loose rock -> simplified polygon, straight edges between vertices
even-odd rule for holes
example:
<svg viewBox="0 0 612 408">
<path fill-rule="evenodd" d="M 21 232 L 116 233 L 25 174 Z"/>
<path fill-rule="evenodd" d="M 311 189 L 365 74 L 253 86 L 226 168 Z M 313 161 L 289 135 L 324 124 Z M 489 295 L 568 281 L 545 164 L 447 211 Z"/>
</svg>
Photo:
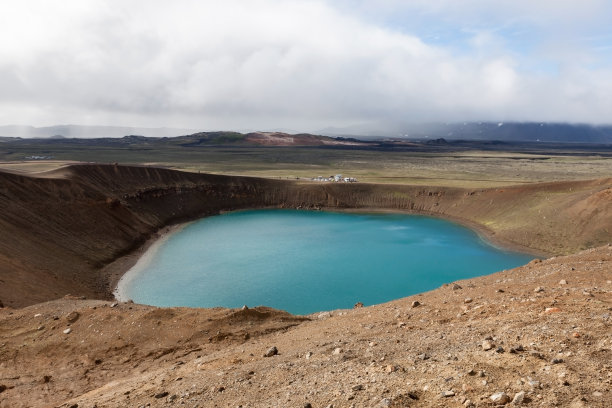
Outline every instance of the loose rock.
<svg viewBox="0 0 612 408">
<path fill-rule="evenodd" d="M 66 321 L 69 323 L 73 323 L 77 321 L 79 319 L 80 315 L 78 312 L 74 311 L 73 311 L 66 316 Z"/>
<path fill-rule="evenodd" d="M 278 354 L 278 349 L 274 346 L 272 347 L 271 347 L 264 353 L 264 357 L 271 357 Z"/>
<path fill-rule="evenodd" d="M 540 382 L 536 380 L 529 379 L 528 384 L 533 388 L 540 388 Z"/>
<path fill-rule="evenodd" d="M 442 397 L 446 398 L 455 396 L 455 392 L 454 392 L 450 390 L 446 390 L 448 391 L 443 391 L 441 394 Z"/>
<path fill-rule="evenodd" d="M 516 394 L 515 393 L 513 400 L 512 398 L 512 403 L 516 405 L 520 405 L 524 402 L 525 396 L 525 392 L 523 391 L 521 391 Z"/>
<path fill-rule="evenodd" d="M 72 330 L 71 328 L 68 328 L 62 331 L 64 332 L 62 333 L 66 334 L 70 334 Z"/>
<path fill-rule="evenodd" d="M 504 392 L 497 392 L 490 396 L 491 401 L 497 404 L 506 404 L 511 401 L 510 397 Z"/>
<path fill-rule="evenodd" d="M 413 308 L 421 306 L 421 303 L 418 301 L 414 301 L 411 303 L 411 307 Z"/>
<path fill-rule="evenodd" d="M 532 351 L 529 351 L 529 355 L 535 358 L 542 359 L 544 359 L 543 355 L 539 352 L 534 350 L 530 350 Z"/>
<path fill-rule="evenodd" d="M 427 353 L 424 353 L 420 354 L 416 357 L 419 358 L 421 360 L 426 360 L 430 359 L 430 355 L 427 354 Z"/>
<path fill-rule="evenodd" d="M 490 350 L 495 346 L 488 340 L 484 340 L 481 345 L 483 350 L 486 351 Z"/>
</svg>

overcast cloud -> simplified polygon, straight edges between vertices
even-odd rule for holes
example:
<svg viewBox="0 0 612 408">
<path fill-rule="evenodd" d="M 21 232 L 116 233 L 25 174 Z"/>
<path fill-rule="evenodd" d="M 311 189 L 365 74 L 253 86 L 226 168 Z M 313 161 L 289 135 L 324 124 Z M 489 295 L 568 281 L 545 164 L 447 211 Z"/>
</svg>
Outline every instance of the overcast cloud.
<svg viewBox="0 0 612 408">
<path fill-rule="evenodd" d="M 389 121 L 416 121 L 513 120 L 612 123 L 612 1 L 517 0 L 330 1 L 226 0 L 141 1 L 61 0 L 21 1 L 4 0 L 0 6 L 0 124 L 48 125 L 66 123 L 135 126 L 165 126 L 210 129 L 263 129 L 286 128 L 310 132 L 325 127 Z"/>
</svg>

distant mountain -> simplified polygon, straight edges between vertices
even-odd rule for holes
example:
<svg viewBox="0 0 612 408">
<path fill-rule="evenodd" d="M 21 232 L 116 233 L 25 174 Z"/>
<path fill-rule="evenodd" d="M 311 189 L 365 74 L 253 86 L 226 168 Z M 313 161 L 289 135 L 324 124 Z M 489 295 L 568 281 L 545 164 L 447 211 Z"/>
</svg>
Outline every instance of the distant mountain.
<svg viewBox="0 0 612 408">
<path fill-rule="evenodd" d="M 0 136 L 0 142 L 23 145 L 40 144 L 57 146 L 61 145 L 68 146 L 106 146 L 110 147 L 145 146 L 176 146 L 185 147 L 238 145 L 247 146 L 366 146 L 370 143 L 350 138 L 322 136 L 303 133 L 297 134 L 290 134 L 279 132 L 260 132 L 242 133 L 227 131 L 218 131 L 214 132 L 200 132 L 188 135 L 168 137 L 153 137 L 138 135 L 129 135 L 121 137 L 69 137 L 60 136 L 20 138 Z"/>
<path fill-rule="evenodd" d="M 428 123 L 418 124 L 396 123 L 378 123 L 337 128 L 327 128 L 319 131 L 317 135 L 302 133 L 292 134 L 278 131 L 241 133 L 228 131 L 210 132 L 198 132 L 192 129 L 168 128 L 150 128 L 103 126 L 63 125 L 44 127 L 22 126 L 0 126 L 0 136 L 5 142 L 12 138 L 42 138 L 60 142 L 65 142 L 72 139 L 124 139 L 104 142 L 111 144 L 156 143 L 154 139 L 170 138 L 163 143 L 184 145 L 223 144 L 241 144 L 281 146 L 358 145 L 369 140 L 391 139 L 403 143 L 413 140 L 471 140 L 482 141 L 580 143 L 612 144 L 612 126 L 597 126 L 581 124 L 513 122 L 504 123 L 482 122 L 467 122 L 465 123 Z M 135 135 L 144 139 L 138 141 Z M 83 143 L 75 141 L 70 143 Z"/>
<path fill-rule="evenodd" d="M 308 134 L 306 133 L 290 134 L 279 132 L 253 132 L 245 135 L 244 140 L 246 143 L 259 145 L 282 146 L 317 146 L 362 145 L 367 144 L 356 139 L 352 139 L 340 137 L 332 138 L 332 137 Z"/>
<path fill-rule="evenodd" d="M 612 126 L 597 126 L 582 124 L 512 122 L 511 122 L 468 122 L 464 123 L 441 123 L 407 124 L 390 123 L 386 124 L 373 124 L 354 126 L 343 128 L 330 128 L 322 129 L 319 133 L 330 136 L 356 136 L 366 138 L 370 138 L 374 136 L 383 137 L 419 139 L 437 139 L 490 140 L 514 142 L 560 142 L 583 143 L 612 143 Z"/>
<path fill-rule="evenodd" d="M 236 132 L 203 132 L 172 138 L 165 138 L 165 143 L 184 146 L 215 145 L 250 145 L 273 146 L 348 146 L 365 145 L 368 143 L 349 138 L 322 136 L 304 133 L 295 134 L 291 134 L 280 132 L 253 132 L 244 134 Z"/>
<path fill-rule="evenodd" d="M 0 126 L 0 136 L 9 137 L 36 138 L 58 138 L 62 137 L 67 138 L 113 138 L 136 134 L 151 137 L 170 137 L 194 133 L 198 130 L 191 129 L 169 128 L 150 128 L 130 127 L 108 126 L 65 125 L 60 125 L 45 127 L 22 126 L 10 125 L 8 126 Z"/>
</svg>

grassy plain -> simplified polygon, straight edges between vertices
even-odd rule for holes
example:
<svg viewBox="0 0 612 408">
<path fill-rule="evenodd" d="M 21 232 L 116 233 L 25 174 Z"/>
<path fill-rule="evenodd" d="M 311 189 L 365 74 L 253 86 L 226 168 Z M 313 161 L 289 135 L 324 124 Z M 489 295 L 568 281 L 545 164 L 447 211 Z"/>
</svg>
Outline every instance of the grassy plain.
<svg viewBox="0 0 612 408">
<path fill-rule="evenodd" d="M 415 148 L 344 148 L 229 146 L 123 145 L 76 144 L 38 141 L 17 144 L 0 143 L 0 168 L 20 172 L 37 172 L 52 169 L 70 161 L 151 165 L 195 172 L 235 175 L 242 175 L 281 179 L 300 179 L 306 181 L 313 177 L 340 174 L 357 178 L 360 182 L 465 187 L 490 187 L 537 182 L 590 179 L 609 177 L 612 173 L 612 148 L 604 145 L 601 149 L 553 145 L 532 146 L 505 144 L 499 146 L 477 145 L 422 146 Z M 54 160 L 25 160 L 32 155 L 51 157 Z"/>
</svg>

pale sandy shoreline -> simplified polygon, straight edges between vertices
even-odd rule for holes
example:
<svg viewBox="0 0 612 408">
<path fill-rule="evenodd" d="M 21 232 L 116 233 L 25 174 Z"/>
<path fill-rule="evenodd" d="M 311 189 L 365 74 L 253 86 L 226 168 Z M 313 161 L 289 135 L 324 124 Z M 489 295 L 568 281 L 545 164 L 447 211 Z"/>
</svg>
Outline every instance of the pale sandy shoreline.
<svg viewBox="0 0 612 408">
<path fill-rule="evenodd" d="M 130 299 L 127 293 L 127 286 L 141 273 L 149 266 L 157 252 L 166 241 L 173 235 L 177 233 L 195 221 L 192 221 L 170 226 L 164 229 L 162 233 L 148 241 L 148 245 L 146 244 L 146 248 L 142 248 L 143 251 L 134 264 L 122 275 L 117 283 L 113 292 L 113 296 L 119 301 L 128 301 Z"/>
<path fill-rule="evenodd" d="M 124 302 L 130 300 L 127 291 L 127 286 L 141 273 L 146 269 L 159 249 L 171 236 L 197 220 L 187 222 L 169 226 L 159 231 L 137 250 L 121 258 L 104 268 L 106 274 L 111 277 L 112 296 L 117 300 Z M 494 233 L 478 223 L 463 219 L 435 214 L 394 209 L 366 208 L 322 208 L 321 211 L 345 213 L 358 213 L 419 215 L 447 220 L 463 226 L 475 232 L 483 241 L 501 250 L 524 253 L 545 258 L 551 255 L 496 237 Z M 277 207 L 257 208 L 258 209 L 281 209 Z M 228 213 L 233 211 L 223 211 L 218 214 Z M 242 209 L 237 211 L 245 211 L 250 209 Z"/>
<path fill-rule="evenodd" d="M 195 221 L 190 221 L 184 223 L 176 224 L 165 227 L 156 233 L 141 246 L 136 250 L 131 253 L 120 258 L 103 268 L 103 273 L 109 277 L 111 294 L 116 300 L 124 302 L 130 300 L 125 287 L 148 266 L 159 248 L 173 235 Z"/>
</svg>

